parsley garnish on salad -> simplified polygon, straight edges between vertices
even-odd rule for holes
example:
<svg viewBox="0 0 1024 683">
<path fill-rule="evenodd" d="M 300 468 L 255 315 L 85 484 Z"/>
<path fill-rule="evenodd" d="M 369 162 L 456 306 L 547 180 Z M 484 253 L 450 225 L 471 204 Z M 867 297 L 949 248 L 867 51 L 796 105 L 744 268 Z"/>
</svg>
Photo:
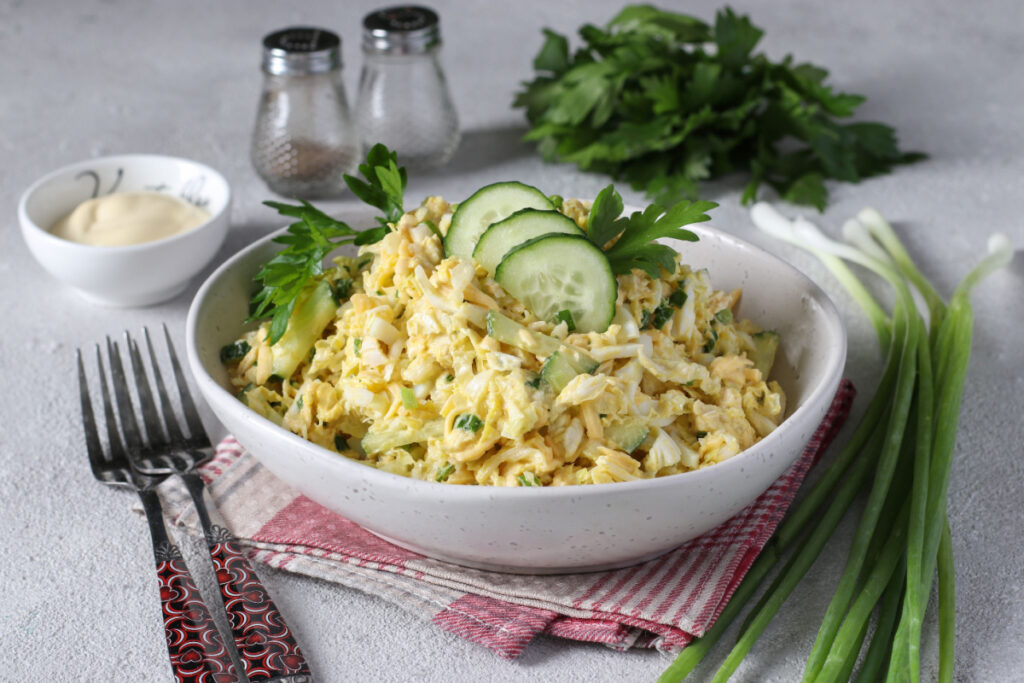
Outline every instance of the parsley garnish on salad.
<svg viewBox="0 0 1024 683">
<path fill-rule="evenodd" d="M 621 216 L 623 209 L 623 199 L 611 184 L 602 190 L 594 200 L 588 221 L 587 236 L 590 241 L 603 250 L 614 274 L 627 274 L 634 269 L 642 270 L 655 278 L 659 277 L 661 269 L 674 273 L 676 251 L 670 247 L 653 241 L 659 238 L 671 238 L 684 241 L 697 241 L 697 235 L 681 226 L 711 220 L 706 212 L 718 206 L 715 202 L 681 200 L 667 210 L 655 203 L 628 216 Z"/>
<path fill-rule="evenodd" d="M 524 285 L 534 279 L 533 269 L 552 271 L 549 265 L 572 263 L 577 272 L 567 277 L 577 278 L 583 287 L 550 281 L 544 301 L 562 304 L 549 311 L 533 310 L 541 301 L 522 300 L 537 316 L 565 323 L 569 331 L 603 331 L 611 321 L 617 287 L 614 276 L 641 270 L 657 279 L 663 271 L 675 272 L 675 250 L 656 241 L 662 237 L 694 242 L 698 236 L 682 226 L 710 220 L 706 212 L 718 205 L 712 202 L 683 199 L 666 208 L 656 204 L 623 217 L 623 199 L 611 184 L 598 193 L 587 218 L 586 233 L 567 221 L 574 232 L 566 241 L 564 224 L 557 225 L 562 235 L 543 232 L 538 237 L 518 245 L 506 244 L 498 259 L 495 279 L 515 298 L 525 297 Z M 359 232 L 304 201 L 297 205 L 265 202 L 281 214 L 298 219 L 273 241 L 286 246 L 263 266 L 254 279 L 259 288 L 250 301 L 250 321 L 271 318 L 267 334 L 270 345 L 277 345 L 292 327 L 296 328 L 285 345 L 291 349 L 308 348 L 330 320 L 325 297 L 337 306 L 353 292 L 354 278 L 373 257 L 367 257 L 345 268 L 349 278 L 325 277 L 323 261 L 332 251 L 344 244 L 364 245 L 377 243 L 401 220 L 407 173 L 398 163 L 396 153 L 379 144 L 372 147 L 359 170 L 362 177 L 345 176 L 346 183 L 358 198 L 382 211 L 377 227 Z M 473 225 L 470 218 L 463 222 L 468 227 L 453 237 L 455 221 L 475 201 L 479 214 L 486 216 L 508 205 L 529 204 L 551 207 L 564 201 L 518 182 L 498 183 L 481 189 L 459 207 L 443 240 L 446 250 L 458 248 L 456 253 L 475 254 L 477 242 L 490 225 Z M 671 317 L 672 308 L 665 307 L 655 312 L 659 328 Z M 280 363 L 284 375 L 294 371 L 299 356 L 291 352 L 292 359 Z M 550 214 L 534 211 L 529 220 L 538 220 Z M 431 222 L 427 227 L 440 239 L 439 227 Z M 517 263 L 507 263 L 514 252 L 519 252 Z M 355 341 L 355 356 L 360 357 L 359 341 Z"/>
<path fill-rule="evenodd" d="M 286 247 L 264 265 L 254 279 L 261 286 L 252 299 L 250 321 L 271 317 L 269 336 L 271 345 L 279 341 L 286 331 L 289 319 L 301 294 L 323 271 L 323 259 L 338 247 L 347 243 L 362 245 L 378 242 L 403 213 L 402 205 L 406 179 L 406 170 L 398 166 L 396 153 L 379 144 L 371 149 L 359 170 L 365 180 L 346 175 L 345 181 L 356 196 L 385 213 L 378 219 L 379 227 L 358 232 L 345 223 L 327 215 L 306 201 L 293 205 L 271 201 L 263 202 L 282 215 L 299 219 L 287 227 L 286 233 L 272 240 Z M 334 290 L 335 297 L 344 294 L 347 288 L 343 284 Z"/>
</svg>

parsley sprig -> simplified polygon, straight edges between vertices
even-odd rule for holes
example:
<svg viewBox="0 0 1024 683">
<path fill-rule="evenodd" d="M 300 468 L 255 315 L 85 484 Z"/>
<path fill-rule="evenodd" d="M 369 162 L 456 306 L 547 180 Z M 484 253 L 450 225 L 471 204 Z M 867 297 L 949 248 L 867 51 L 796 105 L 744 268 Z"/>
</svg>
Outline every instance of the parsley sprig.
<svg viewBox="0 0 1024 683">
<path fill-rule="evenodd" d="M 347 175 L 343 178 L 354 194 L 368 204 L 380 209 L 385 215 L 378 218 L 379 226 L 368 230 L 356 231 L 345 223 L 329 216 L 304 200 L 298 206 L 268 200 L 264 203 L 282 215 L 298 219 L 287 227 L 286 232 L 272 240 L 286 246 L 265 264 L 253 279 L 260 287 L 251 300 L 249 321 L 271 318 L 269 341 L 273 345 L 283 336 L 297 300 L 306 287 L 323 272 L 323 260 L 338 247 L 347 243 L 362 245 L 378 242 L 401 217 L 406 178 L 406 169 L 398 166 L 396 153 L 377 143 L 369 152 L 365 162 L 358 167 L 365 180 Z"/>
<path fill-rule="evenodd" d="M 403 215 L 403 197 L 407 182 L 407 173 L 405 168 L 398 165 L 396 152 L 390 150 L 382 144 L 378 143 L 369 150 L 365 162 L 357 168 L 365 180 L 348 175 L 344 175 L 345 182 L 354 195 L 369 205 L 380 209 L 384 215 L 377 218 L 380 227 L 365 232 L 375 236 L 364 243 L 373 243 L 380 240 Z"/>
<path fill-rule="evenodd" d="M 592 205 L 587 228 L 587 236 L 590 241 L 603 250 L 614 274 L 627 274 L 634 269 L 642 270 L 655 278 L 659 277 L 661 269 L 674 273 L 676 251 L 670 247 L 653 241 L 659 238 L 671 238 L 684 241 L 697 241 L 697 235 L 681 226 L 707 221 L 711 218 L 705 213 L 718 205 L 714 202 L 682 200 L 667 209 L 657 204 L 653 204 L 628 216 L 621 216 L 624 206 L 620 194 L 610 184 L 598 194 Z"/>
<path fill-rule="evenodd" d="M 837 92 L 826 81 L 829 72 L 817 65 L 796 62 L 789 55 L 777 63 L 754 51 L 764 32 L 728 7 L 718 12 L 711 26 L 697 18 L 644 5 L 627 6 L 603 28 L 587 24 L 578 31 L 584 44 L 573 53 L 565 36 L 545 29 L 545 41 L 533 63 L 537 75 L 517 95 L 514 106 L 523 108 L 532 127 L 526 138 L 535 141 L 543 158 L 575 163 L 585 170 L 607 173 L 667 207 L 682 198 L 697 198 L 697 183 L 738 171 L 750 173 L 742 201 L 753 202 L 761 185 L 772 186 L 784 200 L 824 208 L 828 198 L 825 178 L 852 182 L 891 171 L 895 165 L 920 160 L 924 155 L 899 151 L 893 128 L 877 122 L 845 122 L 865 99 L 862 95 Z"/>
</svg>

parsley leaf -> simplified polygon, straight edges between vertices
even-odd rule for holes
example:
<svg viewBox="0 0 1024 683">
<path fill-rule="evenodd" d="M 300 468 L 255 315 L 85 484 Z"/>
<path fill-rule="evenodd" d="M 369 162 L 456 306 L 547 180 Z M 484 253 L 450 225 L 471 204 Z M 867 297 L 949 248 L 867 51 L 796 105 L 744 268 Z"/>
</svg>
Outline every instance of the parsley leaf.
<svg viewBox="0 0 1024 683">
<path fill-rule="evenodd" d="M 270 317 L 269 343 L 274 344 L 284 335 L 295 304 L 301 293 L 323 273 L 323 260 L 340 245 L 351 242 L 357 245 L 371 244 L 380 240 L 403 213 L 402 203 L 406 180 L 406 170 L 398 165 L 396 154 L 379 143 L 369 151 L 365 162 L 358 167 L 365 180 L 345 175 L 345 181 L 356 196 L 385 213 L 378 219 L 379 227 L 358 232 L 345 223 L 329 216 L 306 201 L 300 200 L 299 206 L 271 201 L 263 202 L 281 215 L 299 219 L 287 227 L 286 232 L 272 240 L 286 247 L 265 263 L 254 279 L 259 287 L 250 302 L 249 322 Z M 345 291 L 343 286 L 333 289 L 337 298 Z"/>
<path fill-rule="evenodd" d="M 893 128 L 878 122 L 845 123 L 865 100 L 865 96 L 833 90 L 826 69 L 787 57 L 775 62 L 756 50 L 764 32 L 747 17 L 724 7 L 711 22 L 648 5 L 629 5 L 603 27 L 586 24 L 578 30 L 583 45 L 573 51 L 567 37 L 544 28 L 544 42 L 533 64 L 536 76 L 517 92 L 513 106 L 522 108 L 531 127 L 524 139 L 536 142 L 541 156 L 548 161 L 562 161 L 621 180 L 666 207 L 697 196 L 699 182 L 743 170 L 750 176 L 741 200 L 752 203 L 766 185 L 785 200 L 824 209 L 828 199 L 827 179 L 852 182 L 891 171 L 897 165 L 917 161 L 925 155 L 900 151 Z"/>
<path fill-rule="evenodd" d="M 397 165 L 397 154 L 378 142 L 367 153 L 366 162 L 359 165 L 358 169 L 363 179 L 347 175 L 343 176 L 346 184 L 356 197 L 368 204 L 381 210 L 385 216 L 376 218 L 381 226 L 374 231 L 366 231 L 381 235 L 375 239 L 357 244 L 378 242 L 389 229 L 389 225 L 397 222 L 403 214 L 403 196 L 407 181 L 406 169 Z"/>
<path fill-rule="evenodd" d="M 603 250 L 615 274 L 626 274 L 635 269 L 642 270 L 655 278 L 659 277 L 661 269 L 674 273 L 676 250 L 653 241 L 661 238 L 670 238 L 686 241 L 697 241 L 697 235 L 681 226 L 710 220 L 705 212 L 717 206 L 715 202 L 682 200 L 666 210 L 656 203 L 627 217 L 621 216 L 623 205 L 621 196 L 610 184 L 600 192 L 593 202 L 587 228 L 587 236 L 590 241 Z"/>
<path fill-rule="evenodd" d="M 670 320 L 675 311 L 675 309 L 670 305 L 663 303 L 656 308 L 652 316 L 651 324 L 654 328 L 659 329 L 663 328 L 666 323 Z"/>
<path fill-rule="evenodd" d="M 219 356 L 222 363 L 227 363 L 240 360 L 249 352 L 251 348 L 249 344 L 245 340 L 240 340 L 224 346 L 220 349 Z"/>
<path fill-rule="evenodd" d="M 332 283 L 331 287 L 334 300 L 340 305 L 342 301 L 347 300 L 351 293 L 353 286 L 353 281 L 349 278 L 340 278 Z"/>
<path fill-rule="evenodd" d="M 712 326 L 709 330 L 709 337 L 707 337 L 703 348 L 703 353 L 711 353 L 714 349 L 719 337 L 717 330 L 716 330 Z"/>
<path fill-rule="evenodd" d="M 286 233 L 274 238 L 275 242 L 286 246 L 265 264 L 253 279 L 261 286 L 251 300 L 252 312 L 247 322 L 271 316 L 270 343 L 275 344 L 285 332 L 289 318 L 300 294 L 313 279 L 323 273 L 323 259 L 341 244 L 354 241 L 358 233 L 346 224 L 330 217 L 306 202 L 298 206 L 269 201 L 265 204 L 284 215 L 300 219 L 287 227 Z"/>
</svg>

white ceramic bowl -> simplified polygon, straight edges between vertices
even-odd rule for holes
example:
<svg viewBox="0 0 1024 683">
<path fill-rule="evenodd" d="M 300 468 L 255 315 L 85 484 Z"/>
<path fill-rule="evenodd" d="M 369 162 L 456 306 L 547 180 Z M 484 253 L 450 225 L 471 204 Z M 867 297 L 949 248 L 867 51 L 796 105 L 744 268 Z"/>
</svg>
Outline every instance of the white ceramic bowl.
<svg viewBox="0 0 1024 683">
<path fill-rule="evenodd" d="M 774 433 L 735 457 L 706 469 L 652 480 L 575 487 L 517 488 L 457 486 L 410 479 L 361 465 L 304 440 L 252 412 L 234 397 L 217 353 L 242 333 L 253 274 L 279 248 L 266 240 L 255 243 L 227 261 L 203 284 L 190 309 L 187 326 L 188 356 L 200 390 L 221 422 L 272 472 L 310 498 L 400 546 L 463 565 L 500 571 L 546 573 L 594 570 L 629 565 L 659 555 L 719 525 L 754 500 L 795 461 L 826 412 L 841 379 L 846 353 L 846 334 L 835 307 L 823 291 L 785 262 L 743 241 L 708 227 L 696 226 L 700 242 L 673 245 L 682 249 L 686 263 L 708 269 L 716 289 L 744 288 L 739 314 L 780 332 L 782 341 L 774 374 L 788 394 L 788 417 Z"/>
<path fill-rule="evenodd" d="M 89 300 L 103 305 L 123 307 L 151 305 L 171 298 L 184 290 L 188 283 L 213 257 L 225 238 L 229 224 L 230 188 L 224 177 L 212 168 L 190 160 L 160 155 L 135 154 L 99 158 L 68 165 L 38 180 L 21 197 L 18 212 L 23 238 L 35 258 L 56 279 L 72 287 Z M 158 191 L 182 198 L 209 211 L 210 219 L 193 230 L 161 240 L 137 245 L 111 247 L 80 244 L 57 237 L 48 231 L 51 226 L 85 200 L 112 193 L 142 190 Z"/>
</svg>

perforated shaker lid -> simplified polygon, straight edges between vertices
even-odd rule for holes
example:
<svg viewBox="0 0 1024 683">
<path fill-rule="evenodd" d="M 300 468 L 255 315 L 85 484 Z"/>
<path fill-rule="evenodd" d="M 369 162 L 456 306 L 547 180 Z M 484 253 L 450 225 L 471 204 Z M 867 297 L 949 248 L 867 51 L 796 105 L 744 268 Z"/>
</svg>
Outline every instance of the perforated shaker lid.
<svg viewBox="0 0 1024 683">
<path fill-rule="evenodd" d="M 265 72 L 274 75 L 292 74 L 297 75 L 321 73 L 341 67 L 340 37 L 331 31 L 314 27 L 290 27 L 266 35 L 263 40 L 263 55 L 262 66 Z"/>
<path fill-rule="evenodd" d="M 375 11 L 365 16 L 363 22 L 364 29 L 362 46 L 365 53 L 386 54 L 416 54 L 423 53 L 440 45 L 439 17 L 433 10 L 422 6 L 407 5 L 390 7 Z"/>
</svg>

